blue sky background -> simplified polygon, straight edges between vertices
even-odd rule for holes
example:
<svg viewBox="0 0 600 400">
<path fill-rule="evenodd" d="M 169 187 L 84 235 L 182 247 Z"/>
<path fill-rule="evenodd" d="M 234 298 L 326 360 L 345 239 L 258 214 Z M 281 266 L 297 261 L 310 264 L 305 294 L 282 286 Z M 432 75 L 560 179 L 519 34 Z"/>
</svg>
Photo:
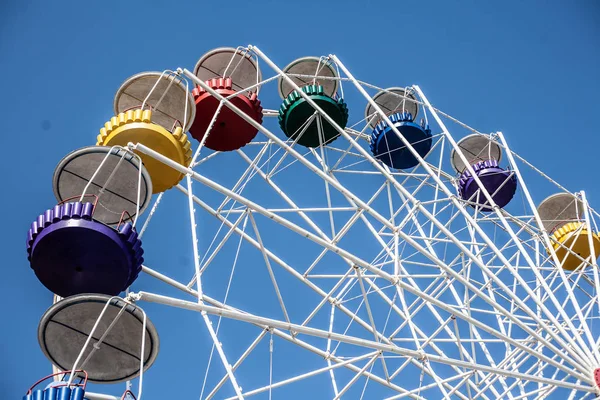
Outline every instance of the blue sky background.
<svg viewBox="0 0 600 400">
<path fill-rule="evenodd" d="M 592 0 L 564 1 L 492 2 L 470 1 L 336 1 L 324 2 L 230 1 L 221 3 L 137 1 L 122 2 L 28 1 L 4 0 L 0 6 L 0 104 L 4 150 L 0 163 L 3 174 L 1 205 L 4 212 L 1 239 L 3 278 L 0 282 L 2 297 L 0 335 L 0 398 L 20 398 L 32 382 L 49 373 L 49 366 L 37 343 L 37 322 L 51 302 L 51 294 L 37 281 L 26 260 L 24 237 L 32 219 L 56 202 L 52 190 L 52 175 L 57 162 L 71 150 L 94 144 L 97 131 L 111 115 L 113 95 L 123 80 L 140 71 L 192 66 L 203 53 L 215 47 L 255 44 L 281 66 L 301 56 L 336 53 L 357 78 L 383 87 L 419 84 L 434 105 L 482 131 L 503 131 L 513 149 L 572 191 L 584 189 L 596 210 L 600 204 L 600 188 L 597 183 L 598 112 L 600 104 L 600 3 Z M 205 353 L 191 353 L 184 343 L 209 340 L 197 317 L 187 312 L 153 307 L 151 317 L 160 332 L 162 350 L 156 365 L 149 371 L 144 399 L 166 399 L 176 376 L 160 381 L 175 366 L 195 373 L 196 382 L 180 382 L 181 398 L 197 398 L 206 360 Z M 168 207 L 185 207 L 185 199 L 179 195 L 165 206 L 143 244 L 153 266 L 183 280 L 192 273 L 190 246 L 174 250 L 177 239 L 188 240 L 188 225 L 172 223 Z M 274 93 L 261 93 L 264 107 L 277 108 L 279 99 Z M 330 386 L 324 393 L 316 386 L 313 398 L 330 398 Z M 161 238 L 159 232 L 174 229 L 172 239 Z M 171 321 L 185 318 L 190 320 L 174 329 Z M 116 393 L 121 389 L 107 388 L 107 392 Z M 529 187 L 535 193 L 535 180 Z"/>
</svg>

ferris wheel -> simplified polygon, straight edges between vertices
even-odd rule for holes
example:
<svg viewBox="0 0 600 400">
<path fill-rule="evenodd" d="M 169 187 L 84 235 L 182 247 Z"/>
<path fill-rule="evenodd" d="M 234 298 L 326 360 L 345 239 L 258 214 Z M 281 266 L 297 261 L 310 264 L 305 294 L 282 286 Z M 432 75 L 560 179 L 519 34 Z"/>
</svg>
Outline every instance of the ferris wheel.
<svg viewBox="0 0 600 400">
<path fill-rule="evenodd" d="M 584 191 L 571 192 L 514 152 L 501 132 L 483 133 L 432 105 L 419 86 L 396 81 L 383 88 L 357 79 L 336 55 L 302 57 L 280 68 L 256 46 L 214 49 L 201 57 L 194 68 L 140 73 L 124 81 L 115 93 L 113 116 L 100 128 L 95 145 L 72 151 L 58 163 L 52 184 L 58 202 L 34 220 L 27 234 L 27 253 L 33 273 L 56 297 L 37 328 L 40 347 L 54 369 L 50 385 L 34 384 L 23 400 L 141 399 L 145 372 L 161 367 L 159 334 L 175 325 L 153 324 L 144 309 L 158 305 L 189 310 L 190 319 L 198 312 L 207 350 L 195 361 L 196 395 L 203 399 L 266 398 L 458 399 L 593 399 L 600 393 L 600 329 L 594 321 L 600 314 L 598 213 L 590 207 Z M 192 261 L 183 274 L 168 265 L 153 265 L 153 243 L 143 239 L 156 228 L 152 238 L 171 235 L 153 221 L 170 195 L 185 199 L 184 206 L 165 210 L 191 237 Z M 168 364 L 160 376 L 168 386 L 183 373 Z M 127 381 L 122 397 L 101 393 L 101 388 Z M 137 279 L 145 274 L 166 289 L 149 291 Z M 101 383 L 91 391 L 86 383 Z"/>
</svg>

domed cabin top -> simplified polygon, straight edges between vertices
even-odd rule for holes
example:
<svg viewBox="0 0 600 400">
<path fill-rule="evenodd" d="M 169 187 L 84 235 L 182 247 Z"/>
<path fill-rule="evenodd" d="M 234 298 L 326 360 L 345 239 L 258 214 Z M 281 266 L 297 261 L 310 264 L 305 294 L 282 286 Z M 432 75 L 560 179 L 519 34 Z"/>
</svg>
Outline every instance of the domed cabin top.
<svg viewBox="0 0 600 400">
<path fill-rule="evenodd" d="M 84 351 L 79 368 L 86 369 L 88 381 L 96 383 L 117 383 L 133 379 L 141 374 L 140 361 L 142 358 L 145 372 L 154 362 L 159 352 L 159 339 L 157 331 L 150 319 L 146 317 L 146 327 L 143 333 L 144 313 L 139 307 L 128 303 L 121 299 L 99 294 L 83 294 L 65 298 L 50 307 L 43 315 L 38 326 L 38 340 L 42 351 L 50 362 L 62 370 L 71 370 L 87 339 L 92 333 L 92 329 L 97 320 L 102 316 L 90 343 Z M 100 338 L 103 338 L 103 343 L 95 348 Z M 144 341 L 144 353 L 142 357 L 142 341 Z M 120 317 L 119 312 L 124 309 Z M 106 306 L 106 311 L 102 314 Z"/>
<path fill-rule="evenodd" d="M 190 89 L 182 78 L 170 72 L 163 73 L 159 72 L 142 72 L 127 79 L 120 87 L 114 96 L 114 111 L 116 115 L 131 109 L 140 108 L 144 103 L 144 109 L 152 109 L 152 122 L 161 126 L 171 133 L 177 124 L 182 126 L 184 133 L 188 131 L 195 117 L 194 100 Z"/>
<path fill-rule="evenodd" d="M 236 92 L 253 86 L 262 81 L 262 75 L 258 63 L 247 50 L 239 48 L 222 47 L 210 51 L 204 54 L 198 61 L 194 69 L 194 74 L 201 80 L 205 82 L 214 78 L 230 78 L 232 83 L 232 89 Z M 248 91 L 258 94 L 260 90 L 260 86 L 256 86 Z"/>
<path fill-rule="evenodd" d="M 399 87 L 392 87 L 378 92 L 373 98 L 373 100 L 382 111 L 388 116 L 399 113 L 407 112 L 411 114 L 412 121 L 416 120 L 419 110 L 419 105 L 415 96 L 412 91 Z M 375 128 L 381 120 L 380 116 L 372 105 L 368 103 L 365 109 L 365 119 L 371 128 Z"/>
<path fill-rule="evenodd" d="M 502 152 L 501 148 L 497 142 L 493 141 L 490 137 L 485 135 L 474 134 L 465 137 L 457 143 L 457 147 L 461 150 L 467 161 L 471 166 L 483 161 L 495 160 L 498 164 L 502 158 Z M 467 167 L 456 150 L 452 149 L 450 156 L 451 164 L 455 171 L 461 174 L 467 169 Z"/>
<path fill-rule="evenodd" d="M 287 74 L 289 78 L 301 88 L 307 85 L 320 85 L 323 89 L 323 94 L 332 98 L 336 95 L 339 86 L 338 75 L 336 69 L 327 59 L 311 56 L 297 59 L 286 66 L 282 71 Z M 286 99 L 295 89 L 281 75 L 278 79 L 278 91 L 281 98 Z"/>
<path fill-rule="evenodd" d="M 548 233 L 552 233 L 557 229 L 568 223 L 581 221 L 584 212 L 583 203 L 581 200 L 569 193 L 557 193 L 546 198 L 538 205 L 537 210 L 543 225 L 543 227 Z"/>
<path fill-rule="evenodd" d="M 73 151 L 62 159 L 56 167 L 53 178 L 54 195 L 59 203 L 85 195 L 93 195 L 98 199 L 93 218 L 107 225 L 117 225 L 125 212 L 133 218 L 144 212 L 150 201 L 152 193 L 152 182 L 146 169 L 137 156 L 121 147 L 90 146 Z"/>
</svg>

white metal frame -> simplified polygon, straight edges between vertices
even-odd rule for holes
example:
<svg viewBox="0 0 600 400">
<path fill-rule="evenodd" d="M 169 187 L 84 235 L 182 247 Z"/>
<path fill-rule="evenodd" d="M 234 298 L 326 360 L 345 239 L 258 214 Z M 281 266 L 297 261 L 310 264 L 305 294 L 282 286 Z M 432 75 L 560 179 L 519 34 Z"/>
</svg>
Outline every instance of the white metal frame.
<svg viewBox="0 0 600 400">
<path fill-rule="evenodd" d="M 449 121 L 470 133 L 483 134 L 435 108 L 417 85 L 412 87 L 426 113 L 430 115 L 439 130 L 432 151 L 423 159 L 373 100 L 368 90 L 380 89 L 356 79 L 336 55 L 327 56 L 340 72 L 339 83 L 348 83 L 374 108 L 420 163 L 412 171 L 392 171 L 368 153 L 364 130 L 340 127 L 256 46 L 244 48 L 275 72 L 253 88 L 284 78 L 314 109 L 318 127 L 327 122 L 338 131 L 340 147 L 304 149 L 254 121 L 229 101 L 240 92 L 225 99 L 186 69 L 177 72 L 221 101 L 188 169 L 138 142 L 127 147 L 145 154 L 185 174 L 186 184 L 176 186 L 187 198 L 194 262 L 193 278 L 186 285 L 144 265 L 143 272 L 196 298 L 195 302 L 141 291 L 130 295 L 131 300 L 152 302 L 199 312 L 226 373 L 206 395 L 206 399 L 221 397 L 219 390 L 228 384 L 239 400 L 324 373 L 330 376 L 332 398 L 338 399 L 355 387 L 363 386 L 361 397 L 368 398 L 369 381 L 375 383 L 393 398 L 458 398 L 462 399 L 541 398 L 558 389 L 568 390 L 572 398 L 600 393 L 593 379 L 593 369 L 600 367 L 599 338 L 590 323 L 600 311 L 600 280 L 591 232 L 587 237 L 592 253 L 575 272 L 564 271 L 543 226 L 521 169 L 526 167 L 557 191 L 566 190 L 510 150 L 502 132 L 490 135 L 503 148 L 525 201 L 522 212 L 514 215 L 496 206 L 490 193 L 480 190 L 493 210 L 485 215 L 457 196 L 455 174 L 445 172 L 449 150 L 456 151 L 477 183 L 483 187 L 444 121 Z M 225 304 L 206 294 L 203 274 L 230 238 L 235 237 L 261 254 L 283 318 L 268 318 Z M 199 172 L 219 154 L 203 155 L 204 144 L 223 106 L 232 110 L 262 134 L 252 143 L 236 152 L 247 167 L 230 188 Z M 275 382 L 245 390 L 239 385 L 237 371 L 266 337 L 270 337 L 271 372 L 274 343 L 282 339 L 324 358 L 324 363 L 305 373 Z M 298 244 L 311 242 L 323 249 L 310 265 L 301 269 L 270 250 L 266 220 L 297 234 Z M 242 355 L 229 356 L 209 315 L 245 322 L 261 331 Z M 324 183 L 323 206 L 304 206 L 278 178 L 289 168 L 299 168 Z M 289 312 L 287 293 L 280 288 L 276 271 L 296 280 L 319 299 L 318 305 L 302 316 Z M 223 233 L 216 233 L 210 250 L 202 257 L 197 238 L 196 207 L 220 221 Z M 266 207 L 244 194 L 244 189 L 254 179 L 278 195 L 285 207 Z M 360 228 L 378 250 L 366 259 L 355 249 L 341 245 L 347 235 Z M 346 186 L 344 177 L 350 175 L 363 179 L 384 180 L 369 199 Z M 219 205 L 213 205 L 194 194 L 194 180 L 224 198 Z M 328 253 L 338 255 L 337 272 L 324 274 L 317 272 Z M 587 226 L 594 228 L 596 212 L 590 208 L 584 192 L 580 192 Z M 315 327 L 316 314 L 330 308 L 328 324 Z M 361 355 L 348 357 L 338 354 L 348 347 L 363 349 Z M 418 382 L 399 379 L 404 373 L 421 375 Z M 327 214 L 326 227 L 311 216 L 315 213 Z M 159 196 L 141 231 L 145 230 L 160 201 Z M 325 347 L 314 346 L 311 338 L 325 339 Z M 114 397 L 87 393 L 89 399 L 109 399 Z M 354 375 L 349 379 L 339 378 L 344 369 Z M 275 111 L 265 110 L 265 117 L 277 116 Z M 344 199 L 345 205 L 337 205 L 334 196 Z M 415 264 L 424 271 L 414 273 Z"/>
</svg>

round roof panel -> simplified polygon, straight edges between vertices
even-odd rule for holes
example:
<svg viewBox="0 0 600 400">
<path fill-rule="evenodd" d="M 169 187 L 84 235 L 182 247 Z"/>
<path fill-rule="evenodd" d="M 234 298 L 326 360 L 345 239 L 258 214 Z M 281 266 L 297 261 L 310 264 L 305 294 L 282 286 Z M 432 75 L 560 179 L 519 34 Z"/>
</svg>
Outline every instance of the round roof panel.
<svg viewBox="0 0 600 400">
<path fill-rule="evenodd" d="M 195 117 L 195 104 L 190 87 L 186 97 L 186 86 L 183 79 L 172 74 L 156 72 L 143 72 L 130 77 L 121 86 L 114 97 L 114 110 L 117 114 L 129 109 L 140 107 L 148 95 L 152 91 L 146 103 L 152 111 L 152 121 L 171 132 L 177 120 L 182 126 L 185 122 L 184 131 L 188 131 Z M 184 112 L 187 100 L 187 118 Z"/>
<path fill-rule="evenodd" d="M 461 150 L 468 162 L 472 165 L 480 161 L 493 160 L 500 162 L 502 158 L 502 150 L 498 143 L 494 141 L 488 136 L 478 134 L 474 134 L 465 137 L 458 142 L 457 145 Z M 450 157 L 452 166 L 458 173 L 462 173 L 467 168 L 454 148 L 452 148 Z"/>
<path fill-rule="evenodd" d="M 584 210 L 582 201 L 571 194 L 567 193 L 558 193 L 548 197 L 541 202 L 537 208 L 541 220 L 545 230 L 551 232 L 569 222 L 577 221 L 582 217 Z"/>
<path fill-rule="evenodd" d="M 137 306 L 125 305 L 125 311 L 107 334 L 97 350 L 87 359 L 91 351 L 126 303 L 121 299 L 115 298 L 108 307 L 93 336 L 82 358 L 82 362 L 88 360 L 77 368 L 87 370 L 89 381 L 97 383 L 116 383 L 132 379 L 139 375 L 142 338 L 143 314 Z M 66 298 L 51 306 L 42 317 L 38 329 L 38 339 L 42 350 L 51 363 L 64 371 L 72 368 L 92 329 L 110 296 L 95 294 L 83 294 Z M 145 331 L 144 370 L 150 367 L 155 360 L 159 349 L 159 341 L 157 331 L 148 318 Z"/>
<path fill-rule="evenodd" d="M 379 106 L 386 115 L 390 115 L 398 112 L 407 111 L 411 113 L 414 121 L 416 119 L 419 109 L 416 97 L 411 91 L 406 92 L 405 88 L 395 87 L 386 89 L 376 94 L 373 98 L 374 102 Z M 373 129 L 379 123 L 381 119 L 371 104 L 368 104 L 365 110 L 365 119 Z"/>
<path fill-rule="evenodd" d="M 202 56 L 197 63 L 194 69 L 194 73 L 200 80 L 205 81 L 218 77 L 230 77 L 232 80 L 232 87 L 236 92 L 245 89 L 258 83 L 262 80 L 260 69 L 256 61 L 249 52 L 239 49 L 224 47 L 210 51 Z M 261 87 L 255 87 L 250 91 L 258 93 Z"/>
<path fill-rule="evenodd" d="M 302 77 L 290 76 L 293 82 L 301 87 L 311 83 L 316 80 L 317 83 L 323 87 L 325 94 L 331 97 L 337 92 L 339 81 L 336 79 L 326 79 L 329 78 L 338 78 L 337 71 L 331 63 L 320 58 L 310 56 L 297 59 L 284 68 L 283 72 L 287 74 L 308 75 L 311 77 Z M 278 79 L 278 88 L 281 98 L 285 99 L 294 89 L 281 75 Z"/>
<path fill-rule="evenodd" d="M 94 219 L 109 225 L 118 224 L 123 211 L 127 211 L 131 216 L 135 216 L 136 212 L 138 185 L 140 190 L 139 213 L 142 214 L 151 201 L 152 187 L 151 179 L 145 167 L 141 164 L 141 180 L 140 176 L 140 164 L 138 159 L 131 153 L 122 148 L 114 148 L 99 146 L 90 146 L 73 151 L 61 160 L 55 170 L 53 180 L 54 193 L 58 202 L 80 196 L 104 160 L 106 160 L 85 193 L 98 196 L 98 202 L 94 214 Z"/>
</svg>

